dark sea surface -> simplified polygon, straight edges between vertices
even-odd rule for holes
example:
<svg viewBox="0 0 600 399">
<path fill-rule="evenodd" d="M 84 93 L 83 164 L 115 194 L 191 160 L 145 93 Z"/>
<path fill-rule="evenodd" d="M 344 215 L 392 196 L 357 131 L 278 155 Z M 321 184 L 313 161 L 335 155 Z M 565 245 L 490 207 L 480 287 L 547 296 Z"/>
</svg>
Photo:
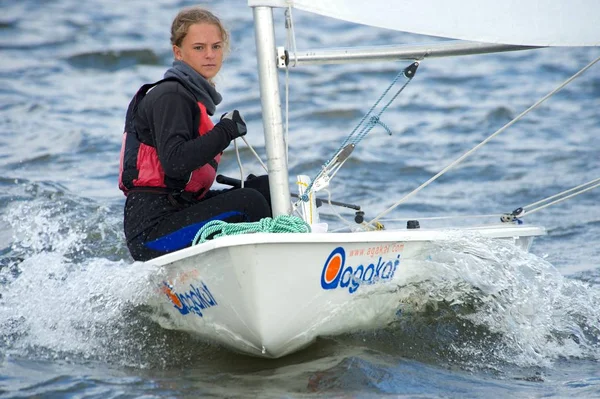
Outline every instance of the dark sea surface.
<svg viewBox="0 0 600 399">
<path fill-rule="evenodd" d="M 549 235 L 536 239 L 530 253 L 483 239 L 460 238 L 434 246 L 421 282 L 401 289 L 402 315 L 385 330 L 322 338 L 305 350 L 277 360 L 246 357 L 179 332 L 163 330 L 148 318 L 143 302 L 152 268 L 131 260 L 122 233 L 123 196 L 116 186 L 124 116 L 129 100 L 142 83 L 159 80 L 172 59 L 168 32 L 176 11 L 192 2 L 169 0 L 150 1 L 0 0 L 0 398 L 182 398 L 213 397 L 310 398 L 314 397 L 397 398 L 600 397 L 600 189 L 592 190 L 526 216 L 524 223 L 546 226 Z M 332 199 L 358 204 L 373 218 L 457 159 L 600 55 L 600 48 L 556 48 L 422 61 L 416 76 L 381 118 L 393 134 L 378 126 L 363 140 L 330 185 Z M 389 214 L 386 219 L 419 218 L 422 227 L 488 222 L 476 215 L 500 215 L 600 177 L 600 62 L 513 126 Z M 289 73 L 290 184 L 299 173 L 314 176 L 408 61 L 403 62 L 293 67 Z M 232 50 L 216 83 L 224 98 L 216 115 L 238 108 L 249 123 L 248 141 L 265 160 L 252 14 L 243 0 L 216 0 L 203 3 L 223 18 L 232 35 Z M 437 43 L 438 39 L 363 27 L 295 12 L 296 47 L 302 50 L 352 46 Z M 320 213 L 333 230 L 341 224 L 335 213 L 352 220 L 352 212 L 323 206 Z M 239 172 L 232 145 L 226 152 L 219 171 L 235 177 Z M 246 173 L 264 173 L 250 151 L 240 145 Z M 276 13 L 278 45 L 285 45 L 284 19 Z M 283 105 L 285 75 L 281 72 Z M 455 219 L 427 219 L 447 215 Z"/>
</svg>

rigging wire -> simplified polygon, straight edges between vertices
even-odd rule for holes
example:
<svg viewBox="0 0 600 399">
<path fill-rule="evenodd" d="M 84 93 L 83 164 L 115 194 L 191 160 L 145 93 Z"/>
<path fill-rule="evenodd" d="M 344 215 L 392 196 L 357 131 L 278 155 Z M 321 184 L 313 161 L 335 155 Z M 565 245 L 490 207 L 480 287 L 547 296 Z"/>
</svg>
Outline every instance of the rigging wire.
<svg viewBox="0 0 600 399">
<path fill-rule="evenodd" d="M 369 226 L 375 223 L 398 206 L 416 194 L 431 183 L 461 162 L 496 136 L 500 134 L 542 103 L 559 91 L 575 79 L 600 60 L 599 56 L 556 88 L 535 103 L 512 120 L 499 129 L 476 146 L 451 163 L 441 171 L 414 190 L 402 198 L 386 210 L 382 212 L 370 221 L 368 223 Z"/>
<path fill-rule="evenodd" d="M 295 67 L 297 63 L 296 46 L 294 26 L 292 14 L 292 7 L 290 4 L 285 12 L 285 21 L 286 37 L 287 47 L 292 49 L 294 56 L 294 62 L 293 66 Z M 286 165 L 289 161 L 288 155 L 289 151 L 289 82 L 289 56 L 286 60 L 285 71 L 285 134 L 286 156 Z"/>
<path fill-rule="evenodd" d="M 459 219 L 463 219 L 470 218 L 468 219 L 483 218 L 499 218 L 502 214 L 475 214 L 473 215 L 454 215 L 442 216 L 420 217 L 408 217 L 398 218 L 384 219 L 380 219 L 380 221 L 389 222 L 394 222 L 412 220 L 420 220 L 418 221 L 427 220 L 446 220 Z"/>
<path fill-rule="evenodd" d="M 292 7 L 293 6 L 289 5 L 285 12 L 286 24 L 285 24 L 287 35 L 288 47 L 293 50 L 294 58 L 294 62 L 293 67 L 297 66 L 297 50 L 296 46 L 294 26 L 293 19 Z"/>
</svg>

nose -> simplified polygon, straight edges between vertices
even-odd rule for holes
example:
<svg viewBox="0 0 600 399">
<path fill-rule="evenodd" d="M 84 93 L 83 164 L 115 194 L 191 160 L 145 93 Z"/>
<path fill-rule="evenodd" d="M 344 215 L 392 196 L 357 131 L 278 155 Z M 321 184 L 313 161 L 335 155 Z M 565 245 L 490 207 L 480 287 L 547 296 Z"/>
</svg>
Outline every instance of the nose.
<svg viewBox="0 0 600 399">
<path fill-rule="evenodd" d="M 207 50 L 206 54 L 206 58 L 207 58 L 211 59 L 215 57 L 215 50 L 209 47 Z"/>
</svg>

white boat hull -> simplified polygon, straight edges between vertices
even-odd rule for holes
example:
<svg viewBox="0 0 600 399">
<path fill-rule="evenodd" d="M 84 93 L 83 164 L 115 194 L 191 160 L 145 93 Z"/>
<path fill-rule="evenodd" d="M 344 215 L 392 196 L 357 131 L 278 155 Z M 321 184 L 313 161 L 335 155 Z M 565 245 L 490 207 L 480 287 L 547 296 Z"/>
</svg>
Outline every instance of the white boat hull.
<svg viewBox="0 0 600 399">
<path fill-rule="evenodd" d="M 165 328 L 186 331 L 250 355 L 275 358 L 294 352 L 308 345 L 318 337 L 384 327 L 394 319 L 399 308 L 398 291 L 415 277 L 411 262 L 421 262 L 427 258 L 427 246 L 434 241 L 443 240 L 456 233 L 451 230 L 408 230 L 352 233 L 276 234 L 261 233 L 224 237 L 154 259 L 148 263 L 161 266 L 156 293 L 149 304 L 157 309 L 156 320 Z M 512 240 L 524 249 L 528 249 L 534 237 L 545 234 L 545 229 L 533 226 L 500 225 L 470 230 L 484 236 Z"/>
</svg>

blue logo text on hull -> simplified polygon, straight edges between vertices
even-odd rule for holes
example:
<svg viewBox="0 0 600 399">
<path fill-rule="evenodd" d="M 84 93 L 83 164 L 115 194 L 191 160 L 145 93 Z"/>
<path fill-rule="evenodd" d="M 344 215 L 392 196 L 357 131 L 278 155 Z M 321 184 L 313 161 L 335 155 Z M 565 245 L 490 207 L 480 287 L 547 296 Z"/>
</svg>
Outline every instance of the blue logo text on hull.
<svg viewBox="0 0 600 399">
<path fill-rule="evenodd" d="M 396 258 L 384 259 L 381 255 L 376 261 L 365 266 L 361 264 L 356 266 L 346 265 L 346 254 L 343 247 L 337 247 L 330 254 L 324 265 L 321 278 L 321 284 L 322 288 L 328 290 L 335 289 L 339 287 L 343 288 L 347 287 L 350 293 L 354 293 L 363 284 L 373 284 L 379 281 L 392 279 L 400 262 L 400 254 L 397 254 Z"/>
</svg>

